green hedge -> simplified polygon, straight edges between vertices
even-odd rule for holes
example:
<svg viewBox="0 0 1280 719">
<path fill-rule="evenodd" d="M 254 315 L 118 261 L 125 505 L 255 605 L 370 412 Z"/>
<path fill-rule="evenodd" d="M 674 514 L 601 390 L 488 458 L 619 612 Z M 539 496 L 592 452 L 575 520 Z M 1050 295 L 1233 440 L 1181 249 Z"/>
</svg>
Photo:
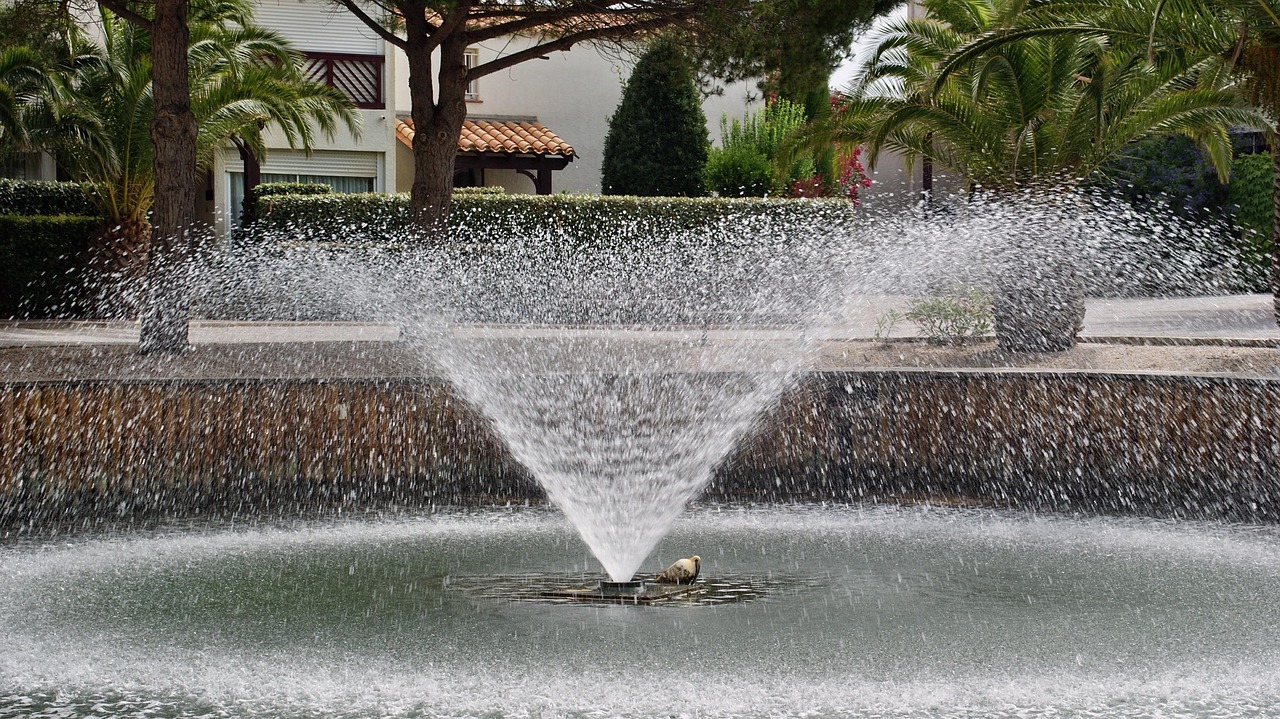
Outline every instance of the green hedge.
<svg viewBox="0 0 1280 719">
<path fill-rule="evenodd" d="M 98 218 L 79 216 L 30 216 L 0 215 L 0 317 L 63 317 L 78 316 L 81 310 L 84 261 L 91 239 L 99 224 Z"/>
<path fill-rule="evenodd" d="M 54 182 L 0 179 L 0 215 L 57 215 L 96 216 L 98 212 L 92 203 L 85 187 L 78 183 Z"/>
<path fill-rule="evenodd" d="M 506 194 L 506 189 L 501 186 L 475 186 L 471 187 L 457 187 L 453 189 L 453 195 L 499 195 Z"/>
<path fill-rule="evenodd" d="M 542 237 L 553 235 L 569 242 L 590 244 L 634 241 L 638 238 L 654 238 L 734 221 L 808 221 L 828 227 L 850 221 L 854 207 L 845 200 L 803 200 L 768 198 L 689 198 L 577 195 L 515 195 L 487 194 L 455 194 L 451 207 L 448 236 L 458 242 L 483 242 L 526 233 Z M 269 241 L 333 241 L 347 243 L 380 243 L 412 240 L 408 195 L 360 194 L 332 194 L 307 196 L 293 195 L 272 198 L 258 204 L 259 221 L 256 228 Z"/>
<path fill-rule="evenodd" d="M 1271 241 L 1274 206 L 1274 172 L 1273 157 L 1270 152 L 1237 156 L 1233 163 L 1229 188 L 1229 201 L 1234 213 L 1236 224 L 1241 233 L 1241 255 L 1244 265 L 1246 289 L 1258 292 L 1268 291 L 1271 266 Z"/>
<path fill-rule="evenodd" d="M 305 195 L 328 194 L 332 193 L 332 189 L 329 185 L 321 183 L 284 182 L 262 183 L 252 188 L 256 199 L 270 196 L 291 195 Z"/>
</svg>

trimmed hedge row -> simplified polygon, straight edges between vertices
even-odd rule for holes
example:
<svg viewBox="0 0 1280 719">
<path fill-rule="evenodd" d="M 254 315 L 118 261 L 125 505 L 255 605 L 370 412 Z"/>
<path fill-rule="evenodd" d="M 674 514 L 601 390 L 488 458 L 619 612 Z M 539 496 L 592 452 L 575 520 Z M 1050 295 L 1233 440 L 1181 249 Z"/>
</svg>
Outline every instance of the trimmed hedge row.
<svg viewBox="0 0 1280 719">
<path fill-rule="evenodd" d="M 75 317 L 82 309 L 79 304 L 85 257 L 91 240 L 99 224 L 99 218 L 79 216 L 32 216 L 0 215 L 0 317 Z"/>
<path fill-rule="evenodd" d="M 327 194 L 332 193 L 332 189 L 329 185 L 321 183 L 281 182 L 273 183 L 260 183 L 252 189 L 256 199 L 285 195 L 304 195 Z"/>
<path fill-rule="evenodd" d="M 850 221 L 854 207 L 846 201 L 837 199 L 802 200 L 771 198 L 692 198 L 579 195 L 511 195 L 491 193 L 458 193 L 453 197 L 447 232 L 454 241 L 481 242 L 512 233 L 552 234 L 573 244 L 606 244 L 636 237 L 658 237 L 740 220 L 817 222 L 824 226 Z M 267 241 L 329 241 L 353 243 L 408 241 L 415 236 L 408 195 L 361 194 L 283 195 L 259 203 L 257 232 Z"/>
<path fill-rule="evenodd" d="M 0 179 L 0 215 L 55 215 L 96 216 L 98 212 L 92 203 L 86 187 L 78 183 Z"/>
</svg>

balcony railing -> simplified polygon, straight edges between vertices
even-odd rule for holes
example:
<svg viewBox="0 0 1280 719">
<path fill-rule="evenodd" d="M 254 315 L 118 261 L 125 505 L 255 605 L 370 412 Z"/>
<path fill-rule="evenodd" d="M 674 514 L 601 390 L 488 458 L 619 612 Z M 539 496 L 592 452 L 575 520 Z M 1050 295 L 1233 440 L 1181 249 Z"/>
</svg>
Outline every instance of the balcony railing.
<svg viewBox="0 0 1280 719">
<path fill-rule="evenodd" d="M 361 109 L 385 109 L 383 89 L 383 75 L 384 57 L 380 55 L 366 55 L 307 52 L 304 63 L 304 73 L 307 79 L 333 87 L 343 92 Z"/>
</svg>

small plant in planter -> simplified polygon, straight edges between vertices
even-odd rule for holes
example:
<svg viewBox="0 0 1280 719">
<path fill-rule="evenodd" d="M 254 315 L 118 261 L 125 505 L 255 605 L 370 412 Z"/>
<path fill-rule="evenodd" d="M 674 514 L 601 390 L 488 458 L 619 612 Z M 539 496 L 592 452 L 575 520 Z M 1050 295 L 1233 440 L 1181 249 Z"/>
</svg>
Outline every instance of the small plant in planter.
<svg viewBox="0 0 1280 719">
<path fill-rule="evenodd" d="M 912 300 L 904 317 L 915 323 L 930 343 L 960 345 L 989 334 L 992 329 L 992 298 L 980 288 L 963 285 L 956 285 L 940 295 Z"/>
</svg>

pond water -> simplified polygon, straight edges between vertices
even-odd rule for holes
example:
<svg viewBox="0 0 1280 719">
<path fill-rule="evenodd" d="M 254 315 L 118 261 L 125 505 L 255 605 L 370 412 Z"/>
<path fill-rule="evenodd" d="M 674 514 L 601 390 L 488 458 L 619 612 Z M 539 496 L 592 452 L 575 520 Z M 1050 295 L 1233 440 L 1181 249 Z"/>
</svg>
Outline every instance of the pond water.
<svg viewBox="0 0 1280 719">
<path fill-rule="evenodd" d="M 538 601 L 532 588 L 590 586 L 605 574 L 561 513 L 545 509 L 511 509 L 253 526 L 216 525 L 4 542 L 0 551 L 0 717 L 727 717 L 804 716 L 895 717 L 1268 717 L 1280 714 L 1280 532 L 1275 527 L 1037 516 L 999 511 L 928 508 L 699 506 L 684 515 L 640 570 L 652 574 L 677 557 L 699 553 L 709 598 L 638 607 Z"/>
</svg>

